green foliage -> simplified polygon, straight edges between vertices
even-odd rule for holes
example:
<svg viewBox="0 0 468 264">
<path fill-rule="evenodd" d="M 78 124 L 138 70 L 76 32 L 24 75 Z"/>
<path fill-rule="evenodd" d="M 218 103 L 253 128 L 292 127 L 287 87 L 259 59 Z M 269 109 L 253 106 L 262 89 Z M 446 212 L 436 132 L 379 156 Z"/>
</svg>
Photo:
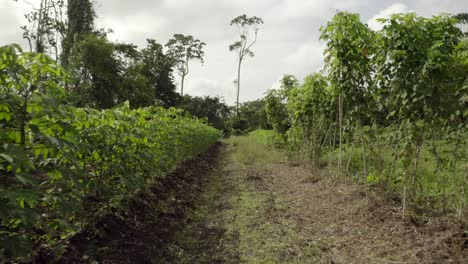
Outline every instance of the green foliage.
<svg viewBox="0 0 468 264">
<path fill-rule="evenodd" d="M 58 59 L 60 50 L 60 45 L 66 30 L 66 21 L 64 21 L 65 13 L 65 0 L 41 0 L 39 1 L 35 1 L 38 6 L 36 6 L 29 2 L 26 2 L 33 7 L 31 12 L 25 14 L 25 17 L 29 23 L 29 25 L 22 26 L 23 34 L 23 38 L 27 40 L 29 45 L 30 51 L 35 51 L 39 53 L 46 53 L 51 55 L 55 55 L 55 58 Z"/>
<path fill-rule="evenodd" d="M 101 109 L 111 108 L 128 100 L 132 108 L 160 105 L 168 107 L 176 106 L 180 99 L 175 90 L 172 74 L 173 60 L 163 52 L 163 46 L 149 38 L 146 49 L 138 50 L 133 44 L 118 44 L 109 42 L 105 36 L 101 34 L 82 35 L 82 40 L 75 45 L 69 65 L 73 81 L 68 87 L 76 99 L 77 106 L 89 106 Z"/>
<path fill-rule="evenodd" d="M 243 103 L 236 113 L 238 114 L 234 114 L 234 109 L 226 105 L 220 98 L 207 96 L 203 97 L 200 97 L 185 95 L 177 107 L 185 110 L 192 115 L 198 118 L 206 118 L 208 123 L 214 127 L 224 132 L 225 136 L 232 134 L 242 134 L 259 129 L 271 129 L 271 125 L 268 121 L 265 109 L 265 100 L 262 99 Z"/>
<path fill-rule="evenodd" d="M 284 147 L 284 143 L 282 139 L 281 135 L 272 130 L 266 130 L 258 129 L 260 130 L 255 130 L 249 133 L 249 137 L 250 137 L 254 138 L 257 142 L 258 143 L 267 146 L 273 147 L 277 149 L 280 149 Z"/>
<path fill-rule="evenodd" d="M 203 65 L 204 50 L 203 49 L 206 43 L 194 38 L 193 36 L 189 35 L 186 36 L 182 34 L 174 34 L 173 38 L 168 41 L 166 45 L 168 49 L 168 56 L 173 60 L 178 71 L 181 77 L 181 96 L 183 96 L 183 92 L 184 82 L 185 77 L 189 72 L 189 61 L 195 59 L 199 59 Z"/>
<path fill-rule="evenodd" d="M 446 16 L 440 16 L 429 19 L 418 17 L 413 13 L 401 15 L 393 15 L 390 19 L 381 21 L 386 23 L 381 33 L 380 51 L 376 57 L 376 63 L 380 66 L 376 78 L 379 84 L 380 93 L 385 99 L 382 103 L 390 112 L 390 116 L 400 120 L 409 120 L 413 123 L 417 120 L 438 119 L 448 119 L 450 114 L 460 110 L 461 105 L 458 96 L 452 94 L 463 79 L 454 79 L 451 72 L 460 65 L 454 64 L 452 55 L 462 36 L 461 32 L 455 25 L 455 20 Z"/>
<path fill-rule="evenodd" d="M 117 104 L 117 99 L 122 92 L 120 82 L 119 70 L 120 65 L 115 53 L 114 45 L 108 41 L 106 37 L 93 34 L 89 34 L 78 44 L 76 48 L 74 60 L 75 64 L 73 68 L 79 71 L 75 74 L 76 84 L 72 89 L 79 95 L 81 100 L 85 100 L 85 104 L 89 104 L 94 107 L 102 109 L 107 108 L 111 108 Z M 86 99 L 86 95 L 90 96 Z M 86 76 L 84 79 L 82 76 Z"/>
<path fill-rule="evenodd" d="M 464 35 L 466 39 L 467 36 L 468 38 L 468 13 L 460 13 L 452 17 L 457 20 L 457 25 L 460 29 Z"/>
<path fill-rule="evenodd" d="M 254 53 L 250 49 L 250 48 L 256 40 L 258 30 L 258 26 L 264 23 L 261 18 L 255 16 L 251 17 L 247 17 L 247 15 L 243 14 L 231 20 L 230 25 L 232 26 L 234 25 L 238 27 L 240 32 L 240 40 L 235 42 L 229 46 L 229 50 L 238 52 L 241 60 L 247 55 L 253 57 Z M 248 40 L 250 32 L 253 28 L 255 35 L 255 39 L 249 45 L 249 40 Z"/>
<path fill-rule="evenodd" d="M 330 86 L 327 78 L 321 74 L 313 74 L 305 77 L 303 85 L 299 85 L 297 81 L 294 86 L 287 91 L 287 101 L 286 106 L 292 126 L 287 133 L 289 144 L 289 150 L 294 151 L 303 151 L 302 155 L 316 162 L 321 154 L 324 142 L 328 139 L 332 127 L 336 119 L 337 111 L 336 98 Z"/>
<path fill-rule="evenodd" d="M 282 80 L 281 86 L 282 90 L 270 90 L 265 98 L 266 104 L 266 111 L 268 118 L 268 120 L 276 132 L 284 136 L 290 127 L 291 123 L 285 102 L 288 92 L 292 89 L 298 84 L 297 79 L 293 76 L 289 75 L 285 75 Z"/>
<path fill-rule="evenodd" d="M 228 106 L 224 103 L 223 103 L 219 97 L 212 97 L 208 96 L 202 97 L 193 97 L 186 94 L 182 99 L 182 100 L 178 107 L 185 110 L 194 116 L 201 119 L 205 118 L 209 124 L 225 133 L 229 133 L 229 124 L 230 110 Z"/>
<path fill-rule="evenodd" d="M 147 83 L 151 90 L 151 94 L 162 106 L 169 107 L 176 107 L 180 100 L 180 96 L 175 91 L 176 87 L 173 80 L 173 60 L 169 55 L 164 53 L 163 46 L 152 39 L 147 39 L 147 47 L 141 51 L 142 63 L 141 74 L 146 77 Z"/>
<path fill-rule="evenodd" d="M 403 203 L 403 216 L 408 209 L 426 208 L 433 212 L 446 213 L 455 213 L 462 218 L 466 201 L 466 163 L 467 125 L 466 121 L 468 96 L 467 82 L 468 70 L 467 42 L 457 25 L 461 21 L 448 16 L 420 17 L 413 13 L 393 15 L 390 19 L 380 19 L 384 26 L 382 30 L 374 32 L 361 22 L 357 14 L 339 12 L 321 31 L 321 39 L 327 41 L 324 73 L 307 76 L 301 85 L 293 76 L 285 76 L 282 82 L 282 89 L 271 91 L 266 98 L 266 111 L 275 131 L 282 135 L 289 150 L 300 154 L 302 158 L 312 161 L 313 168 L 327 164 L 331 174 L 346 175 L 367 186 L 379 186 L 398 196 Z"/>
<path fill-rule="evenodd" d="M 372 85 L 372 77 L 371 56 L 374 51 L 374 44 L 375 34 L 364 24 L 360 20 L 358 15 L 345 12 L 338 12 L 326 26 L 321 28 L 321 34 L 320 38 L 327 41 L 327 47 L 325 51 L 325 68 L 327 71 L 330 82 L 333 87 L 334 93 L 341 96 L 343 101 L 343 106 L 341 106 L 344 115 L 349 115 L 349 120 L 354 121 L 362 121 L 366 120 L 365 116 L 372 114 L 372 99 L 370 96 Z"/>
<path fill-rule="evenodd" d="M 239 163 L 246 166 L 255 165 L 257 169 L 259 166 L 274 163 L 279 163 L 284 161 L 284 156 L 279 149 L 274 149 L 272 145 L 263 144 L 266 140 L 275 136 L 275 133 L 272 131 L 261 130 L 257 130 L 245 136 L 233 136 L 226 140 L 230 144 L 237 148 L 233 154 L 233 158 Z"/>
<path fill-rule="evenodd" d="M 268 120 L 266 109 L 265 110 L 266 102 L 264 99 L 258 99 L 258 100 L 246 102 L 242 103 L 237 110 L 237 114 L 231 118 L 231 125 L 234 130 L 242 133 L 252 131 L 259 129 L 270 129 L 272 128 Z"/>
<path fill-rule="evenodd" d="M 141 50 L 132 44 L 114 43 L 108 40 L 107 34 L 113 30 L 96 30 L 94 21 L 96 17 L 93 0 L 40 0 L 37 7 L 31 2 L 32 11 L 26 15 L 29 25 L 23 27 L 23 37 L 29 41 L 30 50 L 54 56 L 55 61 L 61 64 L 70 74 L 71 82 L 64 85 L 66 90 L 70 91 L 76 106 L 87 106 L 102 109 L 110 108 L 129 100 L 132 108 L 159 105 L 167 107 L 172 107 L 178 104 L 180 97 L 176 92 L 172 74 L 176 62 L 171 54 L 164 54 L 163 46 L 149 38 L 147 47 Z M 188 47 L 189 56 L 203 56 L 203 52 L 192 51 L 196 46 Z M 201 48 L 204 44 L 197 42 Z"/>
<path fill-rule="evenodd" d="M 93 2 L 89 0 L 68 0 L 67 5 L 67 22 L 66 35 L 62 42 L 62 46 L 63 48 L 61 56 L 61 65 L 66 68 L 68 68 L 69 60 L 71 53 L 74 49 L 74 47 L 79 41 L 83 35 L 88 34 L 92 32 L 94 28 L 94 20 L 96 16 L 93 5 Z"/>
<path fill-rule="evenodd" d="M 128 102 L 113 108 L 101 111 L 88 108 L 77 108 L 66 104 L 66 91 L 61 87 L 66 81 L 64 71 L 49 58 L 43 54 L 23 53 L 18 46 L 0 47 L 0 246 L 0 261 L 9 259 L 26 260 L 31 256 L 33 247 L 56 247 L 57 241 L 71 236 L 93 219 L 85 216 L 102 213 L 118 208 L 121 201 L 146 188 L 158 178 L 175 167 L 178 163 L 204 151 L 220 137 L 219 131 L 183 114 L 182 110 L 157 107 L 131 109 Z"/>
<path fill-rule="evenodd" d="M 285 135 L 291 125 L 288 116 L 287 108 L 283 102 L 284 95 L 281 91 L 277 90 L 270 90 L 266 98 L 266 110 L 268 117 L 268 119 L 272 126 L 275 131 L 282 135 Z"/>
</svg>

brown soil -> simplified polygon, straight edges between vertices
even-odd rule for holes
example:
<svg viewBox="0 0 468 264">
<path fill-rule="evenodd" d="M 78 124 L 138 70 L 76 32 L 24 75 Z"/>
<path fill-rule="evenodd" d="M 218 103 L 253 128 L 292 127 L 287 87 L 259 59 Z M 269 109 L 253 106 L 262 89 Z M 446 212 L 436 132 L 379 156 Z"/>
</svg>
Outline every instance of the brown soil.
<svg viewBox="0 0 468 264">
<path fill-rule="evenodd" d="M 271 167 L 272 173 L 264 177 L 269 189 L 286 194 L 289 199 L 290 210 L 291 216 L 301 229 L 300 234 L 305 241 L 309 241 L 321 250 L 319 263 L 465 263 L 468 259 L 468 243 L 466 229 L 462 223 L 452 220 L 440 218 L 412 219 L 401 220 L 401 207 L 387 200 L 377 198 L 377 190 L 371 190 L 367 196 L 366 191 L 356 185 L 342 183 L 330 179 L 329 175 L 311 172 L 302 166 L 292 166 L 285 164 L 276 164 Z"/>
<path fill-rule="evenodd" d="M 188 214 L 193 210 L 194 203 L 202 190 L 203 181 L 206 181 L 206 176 L 217 164 L 221 143 L 217 143 L 212 147 L 206 153 L 184 163 L 171 173 L 167 175 L 150 188 L 150 192 L 141 193 L 124 205 L 125 211 L 117 211 L 101 217 L 94 225 L 88 227 L 67 241 L 66 252 L 56 261 L 51 252 L 37 256 L 35 263 L 49 263 L 53 262 L 64 263 L 171 263 L 172 256 L 170 246 L 176 232 L 182 229 L 186 223 Z"/>
</svg>

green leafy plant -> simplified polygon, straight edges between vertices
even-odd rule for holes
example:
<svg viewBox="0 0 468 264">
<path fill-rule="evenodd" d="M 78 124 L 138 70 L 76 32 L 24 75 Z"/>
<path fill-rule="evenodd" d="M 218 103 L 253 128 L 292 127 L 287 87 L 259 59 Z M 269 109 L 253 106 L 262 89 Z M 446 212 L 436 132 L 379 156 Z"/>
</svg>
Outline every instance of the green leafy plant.
<svg viewBox="0 0 468 264">
<path fill-rule="evenodd" d="M 201 121 L 187 116 L 181 109 L 154 107 L 131 109 L 128 102 L 106 110 L 73 107 L 66 102 L 67 97 L 62 85 L 67 82 L 66 73 L 52 60 L 43 54 L 23 53 L 18 46 L 0 47 L 0 213 L 0 260 L 26 260 L 30 258 L 33 248 L 49 247 L 59 254 L 58 241 L 68 238 L 93 220 L 93 216 L 117 209 L 122 201 L 147 188 L 181 162 L 203 152 L 221 136 L 220 132 Z"/>
<path fill-rule="evenodd" d="M 373 31 L 360 21 L 359 15 L 339 11 L 326 26 L 321 28 L 321 38 L 327 42 L 325 53 L 325 68 L 323 72 L 307 76 L 302 84 L 292 76 L 284 76 L 282 89 L 271 91 L 266 97 L 266 111 L 274 130 L 283 136 L 289 150 L 312 162 L 312 169 L 327 164 L 331 175 L 345 176 L 365 185 L 367 191 L 370 187 L 383 189 L 402 200 L 402 217 L 409 211 L 423 209 L 443 214 L 455 214 L 462 219 L 466 202 L 466 168 L 467 122 L 467 42 L 458 26 L 459 20 L 447 15 L 424 18 L 413 13 L 393 15 L 389 18 L 380 20 L 384 25 L 382 30 Z"/>
</svg>

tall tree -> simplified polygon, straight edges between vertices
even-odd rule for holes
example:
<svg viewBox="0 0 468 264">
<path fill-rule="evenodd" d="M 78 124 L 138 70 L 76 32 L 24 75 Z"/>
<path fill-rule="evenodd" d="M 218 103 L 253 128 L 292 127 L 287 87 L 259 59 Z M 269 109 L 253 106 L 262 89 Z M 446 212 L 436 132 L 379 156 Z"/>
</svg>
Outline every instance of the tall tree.
<svg viewBox="0 0 468 264">
<path fill-rule="evenodd" d="M 344 122 L 346 118 L 352 122 L 360 121 L 364 120 L 363 115 L 367 115 L 371 110 L 368 98 L 369 94 L 369 90 L 372 85 L 372 68 L 368 49 L 372 49 L 373 38 L 375 39 L 373 32 L 364 24 L 360 20 L 360 15 L 344 12 L 338 12 L 326 26 L 321 28 L 321 39 L 327 41 L 327 46 L 325 50 L 325 68 L 329 73 L 329 78 L 338 96 L 338 117 L 340 141 L 338 167 L 341 172 L 342 166 L 342 159 L 344 134 L 345 128 L 350 129 Z"/>
<path fill-rule="evenodd" d="M 149 85 L 157 101 L 165 107 L 171 107 L 176 106 L 180 98 L 180 97 L 175 91 L 176 87 L 173 78 L 173 59 L 163 52 L 163 46 L 152 39 L 148 39 L 146 48 L 142 50 L 142 61 L 143 65 L 141 74 L 146 77 Z"/>
<path fill-rule="evenodd" d="M 111 108 L 117 104 L 121 93 L 122 81 L 120 77 L 121 67 L 121 63 L 116 54 L 115 45 L 109 41 L 106 37 L 98 34 L 88 34 L 81 39 L 74 47 L 73 54 L 70 58 L 70 69 L 73 81 L 71 91 L 76 95 L 79 100 L 78 105 L 89 105 L 101 109 Z"/>
<path fill-rule="evenodd" d="M 65 35 L 65 9 L 64 11 L 65 4 L 64 0 L 42 0 L 38 1 L 39 7 L 26 0 L 20 1 L 31 6 L 32 10 L 28 13 L 25 16 L 29 24 L 21 27 L 23 31 L 23 38 L 27 40 L 29 44 L 30 51 L 34 51 L 40 53 L 46 53 L 54 56 L 56 61 L 61 52 L 61 46 L 60 44 Z M 19 0 L 13 0 L 17 2 Z"/>
<path fill-rule="evenodd" d="M 238 75 L 236 83 L 237 85 L 236 108 L 239 108 L 240 79 L 241 64 L 244 59 L 246 55 L 253 57 L 254 53 L 250 50 L 253 45 L 257 40 L 257 36 L 259 29 L 259 25 L 264 23 L 261 18 L 255 16 L 251 17 L 248 17 L 244 14 L 235 18 L 231 21 L 230 25 L 236 25 L 239 31 L 240 39 L 229 46 L 229 51 L 236 51 L 238 56 Z M 251 36 L 253 30 L 253 40 L 249 39 Z"/>
<path fill-rule="evenodd" d="M 68 21 L 67 24 L 66 35 L 62 43 L 62 54 L 61 58 L 63 66 L 68 67 L 69 57 L 74 45 L 78 42 L 80 36 L 86 33 L 91 33 L 94 27 L 94 22 L 95 14 L 93 4 L 90 0 L 68 0 L 67 11 L 67 17 Z"/>
<path fill-rule="evenodd" d="M 467 37 L 468 39 L 468 13 L 460 13 L 454 16 L 454 17 L 457 21 L 457 25 L 459 28 L 463 33 L 466 39 Z"/>
<path fill-rule="evenodd" d="M 230 115 L 230 111 L 229 107 L 225 104 L 221 98 L 208 96 L 200 97 L 197 96 L 193 97 L 189 95 L 185 95 L 182 99 L 180 103 L 177 107 L 185 110 L 195 117 L 200 118 L 206 118 L 209 124 L 218 129 L 228 132 L 229 128 L 228 121 Z"/>
<path fill-rule="evenodd" d="M 120 88 L 117 93 L 116 102 L 119 104 L 129 100 L 130 107 L 134 108 L 151 106 L 155 104 L 156 100 L 152 87 L 149 83 L 147 77 L 143 74 L 143 70 L 146 66 L 143 62 L 142 52 L 138 50 L 136 45 L 123 43 L 114 44 L 115 55 L 118 60 L 119 67 L 118 76 L 120 80 Z"/>
<path fill-rule="evenodd" d="M 203 63 L 203 59 L 204 53 L 203 49 L 206 44 L 190 35 L 186 36 L 182 34 L 174 34 L 173 38 L 168 41 L 166 45 L 168 48 L 168 54 L 174 59 L 176 67 L 181 77 L 181 96 L 183 96 L 184 83 L 185 77 L 189 72 L 189 61 L 193 59 L 198 59 Z"/>
<path fill-rule="evenodd" d="M 31 6 L 32 11 L 26 14 L 25 16 L 29 23 L 29 25 L 22 26 L 23 36 L 29 42 L 30 50 L 41 53 L 46 53 L 55 57 L 56 60 L 61 59 L 62 66 L 67 66 L 71 52 L 74 46 L 79 40 L 78 36 L 93 32 L 95 15 L 92 0 L 42 0 L 38 1 L 39 7 L 26 0 L 20 1 Z"/>
</svg>

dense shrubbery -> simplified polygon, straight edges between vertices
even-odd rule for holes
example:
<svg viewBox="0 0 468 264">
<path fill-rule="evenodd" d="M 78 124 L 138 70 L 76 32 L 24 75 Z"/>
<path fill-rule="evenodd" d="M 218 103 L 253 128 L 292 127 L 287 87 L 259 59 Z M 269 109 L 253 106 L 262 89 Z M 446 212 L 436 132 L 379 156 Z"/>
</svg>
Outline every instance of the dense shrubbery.
<svg viewBox="0 0 468 264">
<path fill-rule="evenodd" d="M 448 16 L 439 16 L 424 19 L 413 14 L 397 14 L 388 19 L 380 20 L 385 25 L 381 31 L 373 31 L 360 21 L 358 15 L 340 12 L 321 31 L 321 38 L 327 42 L 324 74 L 310 74 L 301 85 L 293 76 L 284 76 L 282 90 L 272 90 L 267 97 L 267 112 L 274 129 L 283 136 L 290 150 L 301 153 L 303 157 L 311 160 L 314 167 L 326 165 L 337 175 L 349 175 L 354 179 L 367 185 L 381 186 L 402 200 L 404 215 L 409 204 L 415 208 L 429 208 L 432 212 L 455 213 L 460 217 L 464 215 L 467 183 L 466 174 L 467 159 L 468 59 L 467 41 L 457 26 L 457 20 Z"/>
<path fill-rule="evenodd" d="M 202 97 L 196 96 L 184 95 L 181 99 L 177 107 L 182 109 L 186 111 L 192 115 L 198 118 L 206 118 L 207 122 L 212 126 L 222 131 L 226 134 L 229 134 L 230 128 L 229 119 L 231 115 L 231 109 L 223 102 L 221 98 L 217 97 L 206 96 Z"/>
<path fill-rule="evenodd" d="M 271 129 L 271 125 L 268 121 L 267 115 L 265 109 L 265 105 L 266 103 L 264 99 L 260 99 L 252 101 L 241 103 L 238 109 L 232 110 L 235 114 L 231 116 L 230 123 L 234 134 L 244 134 L 257 129 Z"/>
<path fill-rule="evenodd" d="M 0 260 L 30 256 L 33 245 L 48 246 L 73 234 L 87 223 L 92 204 L 99 204 L 95 208 L 98 214 L 118 208 L 120 201 L 146 188 L 157 179 L 175 167 L 178 163 L 204 151 L 220 137 L 219 131 L 185 115 L 181 110 L 156 107 L 132 109 L 125 103 L 110 109 L 100 111 L 87 108 L 77 108 L 68 104 L 65 90 L 61 87 L 67 81 L 65 72 L 44 54 L 22 53 L 17 46 L 0 47 L 0 222 Z"/>
</svg>

